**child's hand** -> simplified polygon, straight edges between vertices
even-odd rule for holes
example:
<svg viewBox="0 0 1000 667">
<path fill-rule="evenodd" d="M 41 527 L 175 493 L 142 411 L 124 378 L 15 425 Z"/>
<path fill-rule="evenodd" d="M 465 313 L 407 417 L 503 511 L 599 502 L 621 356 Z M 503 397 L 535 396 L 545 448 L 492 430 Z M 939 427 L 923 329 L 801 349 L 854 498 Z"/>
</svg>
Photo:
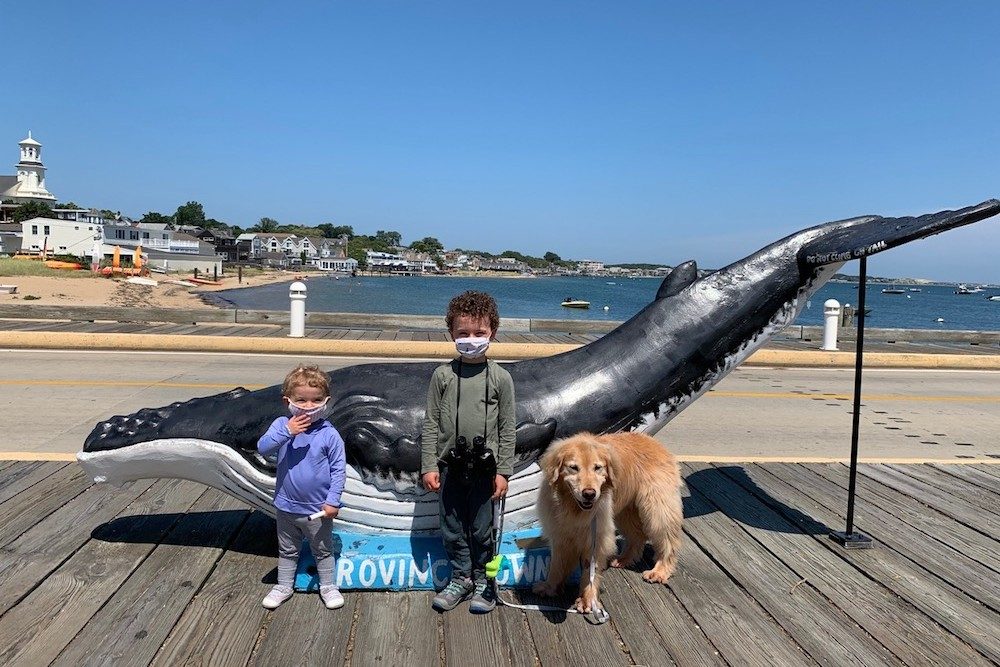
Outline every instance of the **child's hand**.
<svg viewBox="0 0 1000 667">
<path fill-rule="evenodd" d="M 495 500 L 507 496 L 508 484 L 507 480 L 503 475 L 497 474 L 494 480 L 494 492 L 491 498 Z"/>
<path fill-rule="evenodd" d="M 324 514 L 324 518 L 329 518 L 331 519 L 337 517 L 339 513 L 339 508 L 333 506 L 328 504 L 323 504 L 321 509 L 323 510 Z"/>
<path fill-rule="evenodd" d="M 440 472 L 427 472 L 422 477 L 422 483 L 425 488 L 431 491 L 438 491 L 440 488 Z"/>
<path fill-rule="evenodd" d="M 293 437 L 305 431 L 311 425 L 311 420 L 309 416 L 305 415 L 299 415 L 289 419 L 287 427 L 289 432 Z"/>
</svg>

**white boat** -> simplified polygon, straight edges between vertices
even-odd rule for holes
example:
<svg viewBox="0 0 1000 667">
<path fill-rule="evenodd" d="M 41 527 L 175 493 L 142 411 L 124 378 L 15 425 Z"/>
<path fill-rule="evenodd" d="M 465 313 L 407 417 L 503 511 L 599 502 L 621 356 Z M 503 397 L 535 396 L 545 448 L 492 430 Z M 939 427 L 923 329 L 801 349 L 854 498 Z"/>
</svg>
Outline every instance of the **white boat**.
<svg viewBox="0 0 1000 667">
<path fill-rule="evenodd" d="M 968 287 L 964 284 L 960 284 L 954 293 L 960 295 L 964 295 L 975 294 L 983 292 L 983 288 L 978 286 Z"/>
<path fill-rule="evenodd" d="M 591 305 L 589 301 L 579 300 L 568 297 L 560 304 L 564 307 L 571 308 L 585 309 L 589 309 L 590 305 Z"/>
<path fill-rule="evenodd" d="M 909 290 L 907 291 L 917 293 L 922 292 L 922 289 L 920 288 L 916 288 L 912 287 L 907 289 Z"/>
<path fill-rule="evenodd" d="M 881 291 L 882 294 L 905 294 L 905 290 L 895 286 L 884 288 Z"/>
<path fill-rule="evenodd" d="M 1000 302 L 1000 295 L 994 295 L 987 297 L 987 300 L 995 302 Z"/>
</svg>

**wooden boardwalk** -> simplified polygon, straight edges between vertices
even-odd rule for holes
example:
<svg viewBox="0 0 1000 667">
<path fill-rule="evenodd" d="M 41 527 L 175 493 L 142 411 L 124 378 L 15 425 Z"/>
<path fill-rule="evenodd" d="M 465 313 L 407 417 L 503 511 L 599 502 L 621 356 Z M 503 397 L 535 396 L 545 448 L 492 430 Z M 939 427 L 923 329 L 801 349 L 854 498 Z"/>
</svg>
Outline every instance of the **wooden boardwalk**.
<svg viewBox="0 0 1000 667">
<path fill-rule="evenodd" d="M 827 538 L 829 529 L 843 530 L 848 468 L 837 464 L 686 464 L 685 537 L 678 570 L 667 587 L 645 584 L 636 572 L 609 571 L 601 596 L 613 619 L 604 626 L 592 626 L 579 616 L 500 609 L 485 617 L 469 615 L 465 607 L 441 616 L 430 609 L 431 593 L 347 593 L 345 609 L 325 611 L 316 595 L 300 594 L 272 613 L 259 605 L 273 580 L 276 556 L 273 520 L 220 493 L 184 480 L 145 480 L 118 487 L 90 484 L 74 463 L 0 462 L 0 665 L 286 665 L 290 664 L 367 665 L 630 665 L 989 665 L 1000 661 L 1000 465 L 862 465 L 856 524 L 879 542 L 876 550 L 845 552 Z"/>
</svg>

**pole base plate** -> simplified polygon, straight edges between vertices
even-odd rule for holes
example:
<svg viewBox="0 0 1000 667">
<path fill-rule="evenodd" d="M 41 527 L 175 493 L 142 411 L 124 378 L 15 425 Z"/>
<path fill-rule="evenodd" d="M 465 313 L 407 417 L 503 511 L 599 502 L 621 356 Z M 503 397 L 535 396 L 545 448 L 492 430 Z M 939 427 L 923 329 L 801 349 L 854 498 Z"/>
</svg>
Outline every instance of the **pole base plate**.
<svg viewBox="0 0 1000 667">
<path fill-rule="evenodd" d="M 875 544 L 872 538 L 861 533 L 855 532 L 849 533 L 841 531 L 831 531 L 829 537 L 845 549 L 853 550 L 860 549 L 869 549 L 874 548 Z"/>
</svg>

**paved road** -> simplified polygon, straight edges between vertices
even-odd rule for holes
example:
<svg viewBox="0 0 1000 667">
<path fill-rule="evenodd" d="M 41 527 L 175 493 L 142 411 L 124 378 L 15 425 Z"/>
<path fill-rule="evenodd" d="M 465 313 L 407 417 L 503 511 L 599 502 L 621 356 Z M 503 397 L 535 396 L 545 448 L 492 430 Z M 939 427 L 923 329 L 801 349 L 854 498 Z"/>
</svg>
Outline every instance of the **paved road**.
<svg viewBox="0 0 1000 667">
<path fill-rule="evenodd" d="M 278 383 L 298 358 L 262 355 L 182 353 L 132 353 L 7 350 L 0 365 L 0 422 L 5 426 L 0 452 L 76 452 L 96 422 L 109 416 L 220 392 L 236 386 L 255 388 Z M 678 454 L 711 457 L 843 458 L 849 455 L 853 370 L 744 368 L 736 371 L 656 435 Z M 1000 460 L 1000 372 L 901 370 L 870 370 L 865 373 L 860 449 L 862 458 L 891 459 Z M 358 359 L 319 357 L 301 359 L 331 369 L 365 361 Z"/>
</svg>

